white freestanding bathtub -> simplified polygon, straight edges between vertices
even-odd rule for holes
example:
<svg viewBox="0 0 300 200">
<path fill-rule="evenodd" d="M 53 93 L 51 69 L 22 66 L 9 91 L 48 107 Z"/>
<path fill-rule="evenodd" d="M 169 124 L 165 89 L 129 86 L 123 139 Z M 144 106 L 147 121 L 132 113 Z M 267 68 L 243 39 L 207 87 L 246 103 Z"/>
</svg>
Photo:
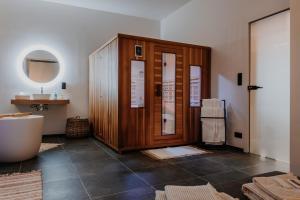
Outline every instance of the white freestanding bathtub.
<svg viewBox="0 0 300 200">
<path fill-rule="evenodd" d="M 0 162 L 14 162 L 26 160 L 31 158 L 37 155 L 41 144 L 44 119 L 44 116 L 32 115 L 21 117 L 10 117 L 0 118 Z"/>
</svg>

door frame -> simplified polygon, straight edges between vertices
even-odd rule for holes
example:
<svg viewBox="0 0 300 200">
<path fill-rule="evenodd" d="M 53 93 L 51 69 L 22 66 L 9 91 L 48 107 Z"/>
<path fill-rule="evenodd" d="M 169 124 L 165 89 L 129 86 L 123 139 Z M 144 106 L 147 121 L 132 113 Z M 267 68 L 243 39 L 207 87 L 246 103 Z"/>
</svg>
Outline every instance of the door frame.
<svg viewBox="0 0 300 200">
<path fill-rule="evenodd" d="M 248 39 L 249 37 L 249 44 L 248 42 L 249 48 L 249 64 L 249 78 L 248 85 L 251 85 L 251 25 L 256 22 L 272 17 L 279 14 L 283 13 L 287 11 L 290 11 L 290 8 L 286 8 L 286 9 L 281 10 L 271 14 L 249 22 L 248 24 L 249 28 L 248 27 L 249 32 L 248 35 L 249 33 Z M 248 118 L 249 116 L 248 125 L 249 129 L 247 130 L 249 131 L 248 138 L 248 153 L 251 153 L 251 95 L 249 90 L 248 92 L 248 111 L 249 113 Z"/>
</svg>

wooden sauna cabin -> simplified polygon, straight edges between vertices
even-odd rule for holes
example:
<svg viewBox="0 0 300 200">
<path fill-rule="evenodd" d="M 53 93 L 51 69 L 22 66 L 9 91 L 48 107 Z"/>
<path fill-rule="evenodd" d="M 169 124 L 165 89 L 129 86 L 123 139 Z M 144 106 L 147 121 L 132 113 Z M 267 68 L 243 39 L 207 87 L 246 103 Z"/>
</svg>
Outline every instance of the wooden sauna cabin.
<svg viewBox="0 0 300 200">
<path fill-rule="evenodd" d="M 200 99 L 210 97 L 210 69 L 211 49 L 207 47 L 129 35 L 119 34 L 89 56 L 90 66 L 89 77 L 89 116 L 94 136 L 118 152 L 141 149 L 192 144 L 198 141 L 200 133 Z"/>
</svg>

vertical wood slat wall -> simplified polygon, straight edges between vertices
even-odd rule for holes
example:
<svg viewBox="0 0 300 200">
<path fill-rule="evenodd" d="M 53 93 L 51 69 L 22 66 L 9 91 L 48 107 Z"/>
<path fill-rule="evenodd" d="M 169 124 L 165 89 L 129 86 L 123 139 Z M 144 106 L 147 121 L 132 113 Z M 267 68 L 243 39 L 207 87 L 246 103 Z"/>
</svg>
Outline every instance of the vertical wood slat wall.
<svg viewBox="0 0 300 200">
<path fill-rule="evenodd" d="M 89 68 L 89 118 L 92 123 L 92 129 L 95 135 L 99 140 L 103 141 L 110 146 L 114 147 L 118 145 L 118 39 L 116 38 L 93 53 L 89 58 L 90 67 Z"/>
<path fill-rule="evenodd" d="M 210 98 L 210 48 L 200 46 L 167 41 L 121 34 L 118 34 L 116 38 L 95 52 L 90 57 L 90 66 L 89 111 L 90 119 L 95 137 L 119 152 L 130 150 L 189 144 L 195 143 L 198 141 L 200 133 L 200 107 L 190 107 L 190 90 L 189 86 L 190 82 L 190 65 L 194 65 L 201 66 L 202 75 L 201 90 L 201 98 Z M 176 135 L 163 136 L 159 130 L 161 130 L 161 115 L 159 107 L 161 103 L 161 98 L 155 96 L 155 83 L 162 81 L 156 78 L 160 77 L 162 53 L 176 53 Z M 142 108 L 131 108 L 131 60 L 140 60 L 145 62 L 145 106 Z M 135 57 L 135 45 L 143 45 L 143 57 Z M 96 58 L 102 54 L 103 58 Z"/>
</svg>

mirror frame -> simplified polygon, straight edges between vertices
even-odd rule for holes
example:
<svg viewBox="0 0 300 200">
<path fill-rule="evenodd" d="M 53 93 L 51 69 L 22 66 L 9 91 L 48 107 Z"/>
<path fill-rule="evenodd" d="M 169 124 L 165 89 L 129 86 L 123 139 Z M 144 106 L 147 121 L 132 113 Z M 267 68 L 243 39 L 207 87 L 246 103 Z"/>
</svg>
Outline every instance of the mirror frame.
<svg viewBox="0 0 300 200">
<path fill-rule="evenodd" d="M 20 54 L 17 60 L 17 71 L 21 79 L 28 84 L 34 87 L 49 87 L 53 86 L 61 81 L 64 75 L 65 67 L 64 61 L 59 53 L 53 49 L 47 46 L 43 45 L 33 45 L 35 46 L 31 46 L 23 50 Z M 23 63 L 25 58 L 26 60 L 27 55 L 34 51 L 39 51 L 37 50 L 46 51 L 50 53 L 54 56 L 55 56 L 59 64 L 59 71 L 56 77 L 52 80 L 50 82 L 44 83 L 37 82 L 30 79 L 26 74 L 23 69 Z"/>
</svg>

